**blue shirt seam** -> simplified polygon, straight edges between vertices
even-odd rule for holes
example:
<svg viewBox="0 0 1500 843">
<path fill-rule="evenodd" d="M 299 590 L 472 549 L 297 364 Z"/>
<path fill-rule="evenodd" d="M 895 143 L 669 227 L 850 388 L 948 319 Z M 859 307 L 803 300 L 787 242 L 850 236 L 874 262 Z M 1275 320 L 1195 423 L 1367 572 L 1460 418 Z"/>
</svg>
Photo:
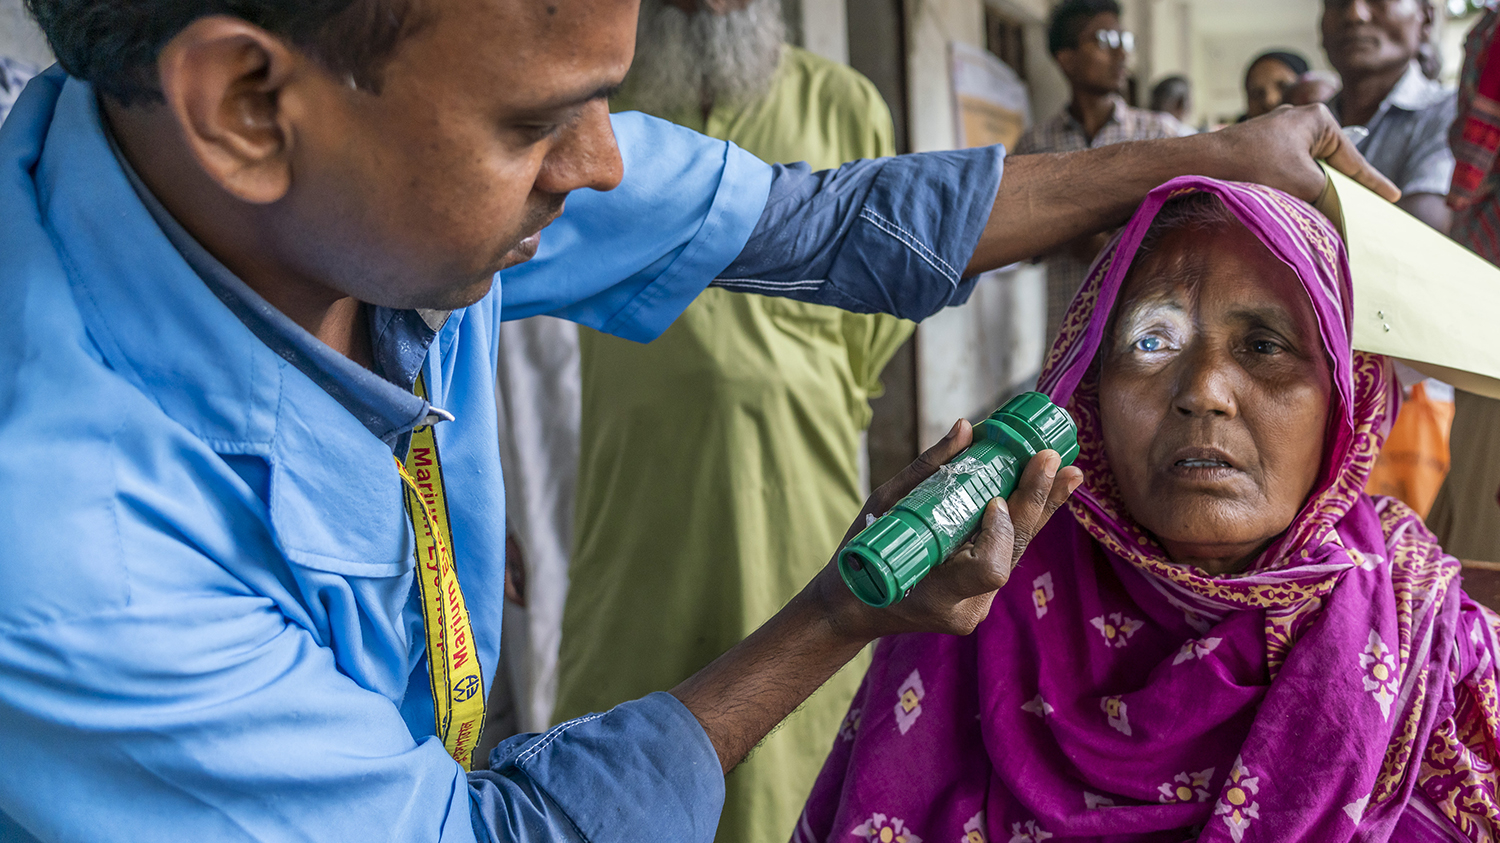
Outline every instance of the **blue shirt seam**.
<svg viewBox="0 0 1500 843">
<path fill-rule="evenodd" d="M 771 290 L 815 290 L 827 284 L 827 279 L 809 279 L 790 281 L 777 281 L 748 278 L 719 278 L 714 280 L 713 285 L 726 288 L 755 288 Z"/>
<path fill-rule="evenodd" d="M 534 757 L 541 751 L 572 728 L 604 717 L 606 713 L 597 713 L 563 723 L 554 727 L 535 744 L 520 754 L 515 760 L 515 764 L 518 768 Z"/>
<path fill-rule="evenodd" d="M 866 206 L 862 208 L 859 215 L 904 245 L 946 278 L 952 286 L 956 287 L 962 276 L 959 272 L 919 240 L 915 235 Z"/>
</svg>

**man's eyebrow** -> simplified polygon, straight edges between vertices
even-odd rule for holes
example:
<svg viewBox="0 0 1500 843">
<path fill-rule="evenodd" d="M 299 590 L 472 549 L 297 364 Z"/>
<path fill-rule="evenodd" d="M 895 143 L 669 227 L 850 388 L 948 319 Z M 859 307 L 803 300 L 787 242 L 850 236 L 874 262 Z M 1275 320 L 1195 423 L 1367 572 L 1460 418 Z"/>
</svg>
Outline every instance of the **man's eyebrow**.
<svg viewBox="0 0 1500 843">
<path fill-rule="evenodd" d="M 562 94 L 550 100 L 525 109 L 526 112 L 537 113 L 548 112 L 580 106 L 598 100 L 611 98 L 621 89 L 623 82 L 605 84 L 591 90 L 576 94 Z"/>
</svg>

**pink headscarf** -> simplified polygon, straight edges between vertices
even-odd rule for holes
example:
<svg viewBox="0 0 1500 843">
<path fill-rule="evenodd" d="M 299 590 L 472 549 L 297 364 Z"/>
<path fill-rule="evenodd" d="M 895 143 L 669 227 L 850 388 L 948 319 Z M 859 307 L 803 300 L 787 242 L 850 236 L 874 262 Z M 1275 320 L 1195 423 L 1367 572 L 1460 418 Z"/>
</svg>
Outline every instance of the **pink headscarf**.
<svg viewBox="0 0 1500 843">
<path fill-rule="evenodd" d="M 1031 545 L 974 636 L 908 635 L 883 640 L 792 838 L 794 842 L 969 843 L 1088 839 L 1131 841 L 1412 840 L 1487 839 L 1500 828 L 1496 733 L 1500 725 L 1497 619 L 1458 590 L 1459 567 L 1406 506 L 1361 493 L 1396 406 L 1386 361 L 1350 348 L 1351 281 L 1342 242 L 1326 220 L 1306 204 L 1270 188 L 1186 176 L 1156 189 L 1096 263 L 1069 311 L 1038 385 L 1077 418 L 1085 482 Z M 1193 191 L 1209 191 L 1300 278 L 1315 311 L 1335 387 L 1321 473 L 1308 500 L 1287 531 L 1241 575 L 1220 578 L 1173 562 L 1124 509 L 1099 437 L 1095 356 L 1131 261 L 1152 220 L 1168 200 Z"/>
</svg>

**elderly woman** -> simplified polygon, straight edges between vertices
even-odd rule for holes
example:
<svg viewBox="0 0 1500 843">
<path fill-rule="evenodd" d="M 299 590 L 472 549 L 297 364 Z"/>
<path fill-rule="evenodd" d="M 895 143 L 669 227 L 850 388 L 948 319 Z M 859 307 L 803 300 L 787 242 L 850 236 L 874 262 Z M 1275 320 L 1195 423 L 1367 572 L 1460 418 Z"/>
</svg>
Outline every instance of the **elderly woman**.
<svg viewBox="0 0 1500 843">
<path fill-rule="evenodd" d="M 1500 828 L 1497 788 L 1497 618 L 1459 590 L 1459 567 L 1404 504 L 1361 493 L 1398 398 L 1385 359 L 1351 350 L 1351 287 L 1342 242 L 1326 220 L 1304 203 L 1263 187 L 1184 177 L 1157 189 L 1092 269 L 1053 348 L 1039 386 L 1078 419 L 1084 484 L 1030 545 L 974 636 L 909 635 L 882 641 L 792 840 L 969 843 L 1088 839 L 1118 841 L 1489 840 Z"/>
</svg>

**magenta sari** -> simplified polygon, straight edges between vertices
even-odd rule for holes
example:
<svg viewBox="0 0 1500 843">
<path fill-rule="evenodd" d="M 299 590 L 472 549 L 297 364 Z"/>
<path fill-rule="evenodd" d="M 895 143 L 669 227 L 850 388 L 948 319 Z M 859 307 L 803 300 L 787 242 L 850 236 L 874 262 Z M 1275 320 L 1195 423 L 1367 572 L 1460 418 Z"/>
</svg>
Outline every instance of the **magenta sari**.
<svg viewBox="0 0 1500 843">
<path fill-rule="evenodd" d="M 1326 220 L 1304 203 L 1268 188 L 1187 176 L 1156 189 L 1092 269 L 1049 356 L 1038 386 L 1079 420 L 1085 483 L 1032 544 L 973 636 L 911 635 L 883 639 L 791 840 L 795 843 L 1027 843 L 1084 839 L 1113 841 L 1490 840 L 1500 827 L 1497 776 L 1497 618 L 1459 590 L 1459 566 L 1410 510 L 1395 500 L 1361 493 L 1396 406 L 1385 359 L 1350 349 L 1352 290 L 1343 245 Z M 1169 561 L 1157 543 L 1125 514 L 1099 436 L 1095 355 L 1130 262 L 1151 220 L 1167 199 L 1194 190 L 1213 192 L 1272 252 L 1297 272 L 1314 307 L 1332 369 L 1334 395 L 1322 470 L 1313 492 L 1292 525 L 1245 573 L 1219 579 Z"/>
</svg>

